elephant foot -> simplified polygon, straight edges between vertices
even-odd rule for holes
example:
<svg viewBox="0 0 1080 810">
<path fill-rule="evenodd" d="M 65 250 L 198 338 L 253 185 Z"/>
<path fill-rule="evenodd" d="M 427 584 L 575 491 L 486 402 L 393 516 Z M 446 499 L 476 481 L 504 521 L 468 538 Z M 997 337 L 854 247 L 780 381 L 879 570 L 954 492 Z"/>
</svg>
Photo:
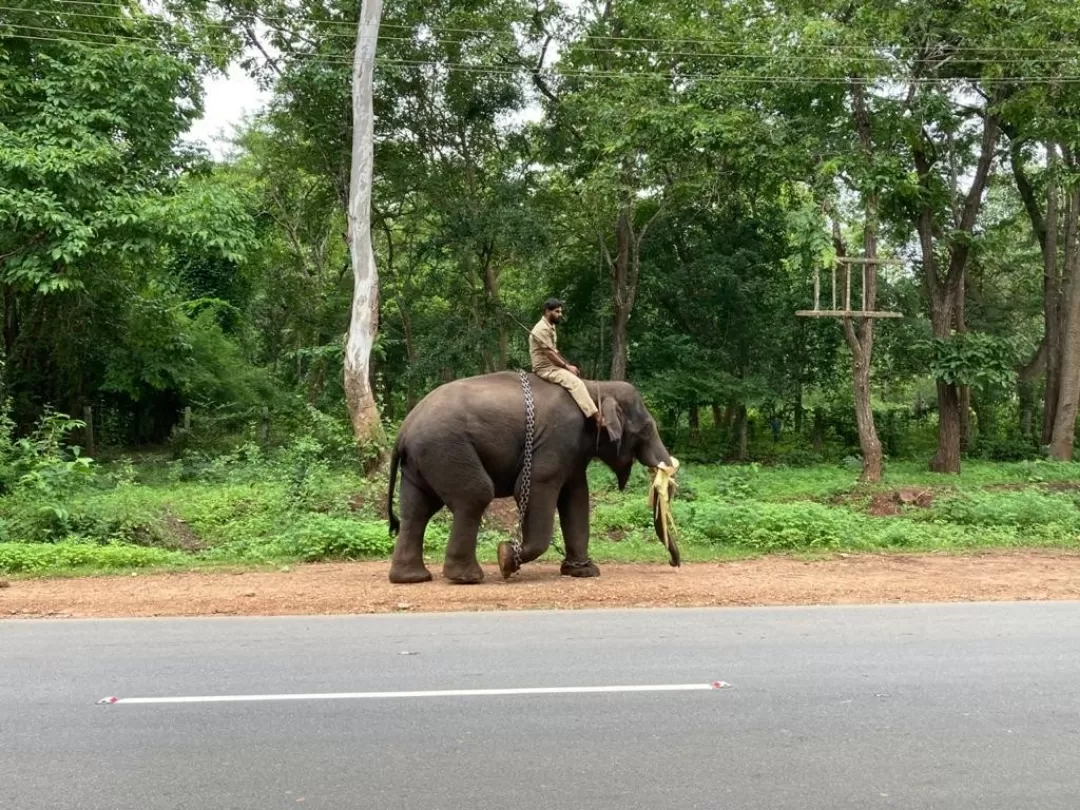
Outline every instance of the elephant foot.
<svg viewBox="0 0 1080 810">
<path fill-rule="evenodd" d="M 482 569 L 478 563 L 474 561 L 466 566 L 450 563 L 445 563 L 443 569 L 443 577 L 455 584 L 478 584 L 483 581 L 485 575 Z"/>
<path fill-rule="evenodd" d="M 585 578 L 600 577 L 600 572 L 598 566 L 590 560 L 578 561 L 573 561 L 564 559 L 560 567 L 560 575 L 579 578 Z"/>
<path fill-rule="evenodd" d="M 432 581 L 433 577 L 429 570 L 421 564 L 419 567 L 413 566 L 411 567 L 392 563 L 389 575 L 389 581 L 394 584 L 414 584 Z"/>
<path fill-rule="evenodd" d="M 520 566 L 515 562 L 513 548 L 509 542 L 500 542 L 497 549 L 499 567 L 504 579 L 508 579 L 515 573 L 520 570 Z"/>
</svg>

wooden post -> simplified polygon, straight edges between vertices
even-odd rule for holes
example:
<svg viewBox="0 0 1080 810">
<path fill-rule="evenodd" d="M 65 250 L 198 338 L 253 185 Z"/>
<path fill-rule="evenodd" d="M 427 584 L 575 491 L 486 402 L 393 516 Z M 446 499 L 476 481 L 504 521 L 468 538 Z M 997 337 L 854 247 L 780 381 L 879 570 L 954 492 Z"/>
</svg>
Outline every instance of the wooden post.
<svg viewBox="0 0 1080 810">
<path fill-rule="evenodd" d="M 845 265 L 845 284 L 846 282 L 844 312 L 851 312 L 850 302 L 851 296 L 851 270 L 850 265 Z"/>
<path fill-rule="evenodd" d="M 836 266 L 835 263 L 832 268 L 832 310 L 837 310 L 837 289 Z"/>
<path fill-rule="evenodd" d="M 93 420 L 93 407 L 89 405 L 84 406 L 85 440 L 85 445 L 86 455 L 92 458 L 96 455 L 96 447 Z"/>
<path fill-rule="evenodd" d="M 820 285 L 820 269 L 815 265 L 814 272 L 814 309 L 819 311 Z"/>
</svg>

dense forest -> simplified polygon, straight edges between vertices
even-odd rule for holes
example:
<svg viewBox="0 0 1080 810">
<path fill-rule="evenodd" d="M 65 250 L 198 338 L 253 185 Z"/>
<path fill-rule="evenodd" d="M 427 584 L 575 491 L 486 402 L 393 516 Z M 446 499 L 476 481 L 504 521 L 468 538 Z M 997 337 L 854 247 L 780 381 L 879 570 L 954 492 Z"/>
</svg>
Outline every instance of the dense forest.
<svg viewBox="0 0 1080 810">
<path fill-rule="evenodd" d="M 641 388 L 673 445 L 693 461 L 783 457 L 791 465 L 852 457 L 873 480 L 884 458 L 917 458 L 937 471 L 958 472 L 963 459 L 1072 458 L 1080 383 L 1080 10 L 1072 0 L 694 2 L 499 0 L 404 0 L 384 6 L 376 54 L 372 227 L 380 294 L 369 378 L 387 432 L 428 391 L 446 379 L 528 364 L 526 334 L 549 294 L 567 301 L 559 347 L 590 377 L 629 379 Z M 216 442 L 250 433 L 272 443 L 313 422 L 348 422 L 342 367 L 353 289 L 346 221 L 352 135 L 352 69 L 360 3 L 347 0 L 169 0 L 144 7 L 134 0 L 7 0 L 0 12 L 0 268 L 3 302 L 2 383 L 10 442 L 61 414 L 91 423 L 96 452 Z M 181 137 L 201 115 L 204 80 L 238 63 L 271 92 L 268 107 L 237 131 L 227 159 L 216 160 Z M 797 317 L 814 306 L 816 276 L 822 310 L 844 305 L 846 267 L 852 267 L 851 309 L 902 314 L 903 318 Z M 85 446 L 89 427 L 70 434 Z"/>
</svg>

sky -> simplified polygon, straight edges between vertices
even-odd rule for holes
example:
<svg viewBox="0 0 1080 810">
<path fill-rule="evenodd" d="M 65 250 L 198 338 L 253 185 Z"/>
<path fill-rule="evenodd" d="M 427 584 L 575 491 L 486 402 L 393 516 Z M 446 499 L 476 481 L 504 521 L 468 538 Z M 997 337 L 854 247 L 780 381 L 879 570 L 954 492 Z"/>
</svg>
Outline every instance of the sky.
<svg viewBox="0 0 1080 810">
<path fill-rule="evenodd" d="M 233 65 L 227 77 L 216 77 L 207 81 L 205 86 L 204 115 L 189 131 L 186 138 L 190 142 L 201 142 L 215 158 L 222 158 L 229 150 L 227 140 L 245 117 L 257 113 L 269 99 L 269 92 L 261 90 L 241 67 Z"/>
</svg>

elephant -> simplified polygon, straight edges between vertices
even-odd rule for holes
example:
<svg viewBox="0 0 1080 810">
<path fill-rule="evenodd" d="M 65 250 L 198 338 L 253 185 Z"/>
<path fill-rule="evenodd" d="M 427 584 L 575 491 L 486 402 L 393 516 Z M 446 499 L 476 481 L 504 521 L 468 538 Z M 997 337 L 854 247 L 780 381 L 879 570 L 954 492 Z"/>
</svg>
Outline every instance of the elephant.
<svg viewBox="0 0 1080 810">
<path fill-rule="evenodd" d="M 518 497 L 522 487 L 526 430 L 526 412 L 521 375 L 503 370 L 444 383 L 424 397 L 404 419 L 392 449 L 387 499 L 390 535 L 396 538 L 389 575 L 392 584 L 428 582 L 433 578 L 423 561 L 423 540 L 429 520 L 445 505 L 454 516 L 443 565 L 443 576 L 455 584 L 481 583 L 485 575 L 476 558 L 477 533 L 484 513 L 494 498 Z M 539 558 L 551 544 L 557 509 L 566 550 L 560 574 L 575 577 L 599 577 L 599 568 L 589 559 L 590 501 L 586 468 L 597 457 L 615 473 L 620 492 L 626 488 L 635 460 L 648 468 L 673 463 L 640 393 L 632 384 L 616 381 L 587 381 L 606 423 L 598 430 L 593 420 L 587 420 L 566 389 L 528 373 L 535 409 L 534 447 L 528 504 L 522 530 L 520 557 L 516 559 L 510 542 L 499 543 L 498 562 L 503 578 L 510 578 L 523 564 Z M 401 472 L 400 521 L 394 513 L 394 494 L 399 467 Z"/>
</svg>

